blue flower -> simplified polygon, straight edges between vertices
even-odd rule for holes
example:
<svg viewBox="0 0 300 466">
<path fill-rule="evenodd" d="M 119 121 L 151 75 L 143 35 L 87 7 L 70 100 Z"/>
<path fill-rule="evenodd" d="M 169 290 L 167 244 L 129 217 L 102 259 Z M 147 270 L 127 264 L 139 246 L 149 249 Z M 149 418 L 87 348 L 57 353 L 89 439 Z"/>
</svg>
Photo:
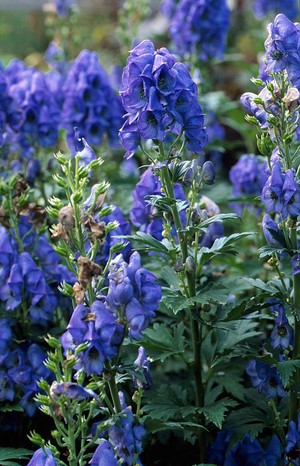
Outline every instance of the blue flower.
<svg viewBox="0 0 300 466">
<path fill-rule="evenodd" d="M 259 392 L 264 392 L 267 398 L 273 398 L 277 396 L 282 397 L 288 396 L 283 388 L 282 383 L 277 372 L 276 368 L 269 365 L 269 364 L 259 361 L 251 360 L 246 367 L 246 371 L 250 379 L 253 386 L 258 389 Z"/>
<path fill-rule="evenodd" d="M 298 13 L 297 2 L 296 0 L 255 0 L 253 7 L 254 12 L 257 17 L 261 18 L 265 16 L 269 13 L 282 13 L 288 17 L 291 20 L 295 19 Z"/>
<path fill-rule="evenodd" d="M 284 307 L 281 303 L 276 307 L 278 313 L 275 321 L 275 325 L 273 330 L 271 334 L 271 343 L 274 348 L 278 348 L 286 349 L 293 344 L 293 330 L 289 323 L 285 313 Z"/>
<path fill-rule="evenodd" d="M 146 40 L 135 47 L 131 52 L 122 76 L 122 88 L 120 92 L 123 105 L 126 112 L 126 119 L 119 133 L 121 141 L 126 151 L 126 158 L 131 157 L 137 149 L 140 142 L 149 139 L 163 141 L 170 132 L 177 134 L 184 130 L 187 148 L 197 153 L 201 153 L 206 141 L 206 133 L 204 129 L 204 119 L 197 97 L 197 86 L 193 81 L 186 67 L 182 64 L 176 62 L 175 58 L 165 47 L 155 51 L 152 41 Z"/>
<path fill-rule="evenodd" d="M 102 439 L 93 456 L 89 463 L 92 466 L 118 466 L 118 462 L 114 455 L 114 450 L 110 442 L 107 440 Z"/>
<path fill-rule="evenodd" d="M 286 438 L 286 442 L 285 455 L 286 453 L 285 461 L 285 465 L 288 466 L 292 465 L 296 466 L 300 466 L 300 414 L 298 414 L 298 422 L 292 421 L 290 422 L 288 432 Z"/>
<path fill-rule="evenodd" d="M 138 351 L 138 356 L 136 360 L 134 361 L 134 365 L 140 368 L 141 368 L 144 380 L 140 378 L 139 377 L 138 375 L 134 377 L 134 382 L 136 387 L 138 388 L 140 387 L 145 389 L 149 389 L 152 385 L 152 379 L 149 360 L 146 355 L 145 349 L 141 346 Z"/>
<path fill-rule="evenodd" d="M 27 466 L 57 466 L 57 463 L 51 451 L 47 448 L 44 449 L 40 448 L 34 454 Z"/>
<path fill-rule="evenodd" d="M 58 400 L 61 395 L 65 396 L 71 400 L 75 400 L 79 401 L 90 398 L 97 398 L 97 395 L 90 389 L 86 389 L 82 386 L 76 383 L 70 382 L 65 382 L 59 383 L 55 381 L 51 384 L 50 390 L 50 394 L 54 400 Z"/>
<path fill-rule="evenodd" d="M 230 12 L 225 0 L 163 0 L 161 10 L 170 19 L 169 32 L 180 56 L 183 57 L 186 52 L 190 54 L 195 53 L 199 59 L 205 61 L 211 58 L 222 58 L 225 46 L 227 32 L 229 28 Z"/>
</svg>

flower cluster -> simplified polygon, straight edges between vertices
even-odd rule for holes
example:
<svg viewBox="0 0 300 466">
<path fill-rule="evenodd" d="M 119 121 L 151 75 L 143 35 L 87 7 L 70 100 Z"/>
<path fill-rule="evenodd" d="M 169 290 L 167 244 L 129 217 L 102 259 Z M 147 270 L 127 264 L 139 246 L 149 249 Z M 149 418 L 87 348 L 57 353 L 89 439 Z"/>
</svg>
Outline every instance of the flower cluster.
<svg viewBox="0 0 300 466">
<path fill-rule="evenodd" d="M 286 70 L 290 82 L 292 86 L 300 89 L 300 56 L 299 52 L 300 42 L 300 31 L 298 27 L 283 14 L 278 14 L 273 23 L 269 24 L 268 29 L 269 35 L 265 42 L 266 56 L 266 68 L 268 73 L 278 72 Z"/>
<path fill-rule="evenodd" d="M 269 13 L 282 13 L 288 17 L 291 20 L 295 19 L 297 15 L 298 11 L 297 4 L 297 0 L 255 0 L 253 7 L 254 12 L 257 17 L 261 18 L 265 16 Z"/>
<path fill-rule="evenodd" d="M 264 164 L 253 154 L 244 154 L 230 170 L 229 174 L 229 178 L 233 186 L 232 195 L 233 198 L 251 196 L 259 196 L 261 193 L 266 181 L 267 177 L 264 170 Z M 239 215 L 242 214 L 243 204 L 239 203 L 231 203 L 231 205 Z M 246 208 L 252 204 L 246 203 Z"/>
<path fill-rule="evenodd" d="M 68 130 L 67 138 L 71 148 L 73 145 L 73 131 L 74 127 L 80 128 L 81 135 L 88 143 L 97 145 L 101 143 L 105 134 L 107 135 L 108 141 L 111 145 L 116 145 L 118 140 L 118 131 L 121 125 L 121 120 L 122 116 L 120 103 L 111 86 L 107 75 L 99 62 L 97 54 L 84 49 L 76 59 L 69 71 L 67 75 L 63 89 L 64 101 L 62 112 L 62 126 Z"/>
<path fill-rule="evenodd" d="M 27 68 L 22 62 L 15 60 L 10 63 L 5 73 L 9 84 L 9 92 L 14 98 L 20 112 L 19 131 L 15 135 L 15 141 L 21 149 L 22 155 L 29 159 L 33 154 L 35 146 L 47 147 L 54 146 L 58 138 L 58 131 L 60 120 L 60 110 L 55 99 L 48 86 L 45 76 L 42 72 L 29 67 Z"/>
<path fill-rule="evenodd" d="M 228 450 L 229 443 L 232 436 L 233 432 L 226 430 L 217 433 L 215 440 L 209 448 L 209 461 L 220 466 L 237 466 L 241 465 L 246 466 L 263 465 L 270 466 L 279 464 L 281 457 L 281 444 L 279 439 L 275 434 L 264 451 L 263 447 L 260 444 L 257 439 L 251 439 L 249 433 L 239 442 Z"/>
<path fill-rule="evenodd" d="M 300 190 L 295 177 L 295 169 L 289 169 L 284 172 L 282 162 L 277 158 L 272 165 L 272 170 L 262 191 L 261 199 L 266 206 L 267 213 L 274 212 L 281 215 L 284 220 L 290 215 L 293 217 L 297 217 L 300 213 Z"/>
<path fill-rule="evenodd" d="M 75 350 L 78 345 L 88 342 L 89 344 L 88 348 L 79 354 L 80 360 L 76 367 L 79 370 L 84 369 L 88 376 L 92 373 L 101 374 L 103 370 L 105 361 L 109 360 L 117 354 L 118 347 L 122 340 L 123 336 L 123 328 L 117 321 L 112 313 L 106 307 L 104 302 L 97 300 L 89 307 L 79 304 L 74 310 L 66 330 L 61 339 L 64 350 Z"/>
<path fill-rule="evenodd" d="M 130 338 L 138 339 L 142 338 L 142 331 L 147 328 L 157 309 L 161 298 L 161 286 L 155 282 L 156 278 L 149 270 L 141 267 L 141 260 L 138 253 L 134 252 L 131 256 L 128 265 L 124 260 L 121 254 L 116 257 L 111 263 L 108 276 L 109 280 L 109 290 L 107 296 L 107 304 L 116 317 L 123 320 L 128 328 Z"/>
<path fill-rule="evenodd" d="M 37 391 L 37 382 L 42 376 L 49 379 L 49 373 L 43 364 L 46 354 L 34 341 L 34 334 L 47 331 L 50 325 L 54 323 L 54 311 L 59 307 L 63 310 L 70 305 L 57 289 L 59 283 L 63 281 L 74 283 L 74 278 L 60 262 L 59 258 L 44 235 L 39 235 L 35 230 L 31 215 L 21 215 L 18 227 L 18 231 L 0 226 L 0 305 L 4 316 L 1 320 L 1 344 L 0 371 L 1 375 L 0 392 L 0 399 L 11 402 L 22 393 L 21 404 L 28 415 L 33 415 L 36 408 L 35 403 L 31 400 Z M 24 340 L 25 333 L 29 343 L 19 344 Z"/>
<path fill-rule="evenodd" d="M 126 157 L 132 156 L 141 142 L 149 139 L 163 141 L 170 132 L 177 134 L 184 132 L 187 149 L 200 154 L 206 142 L 206 133 L 203 126 L 204 120 L 201 108 L 197 98 L 197 87 L 184 64 L 177 62 L 175 58 L 165 47 L 155 51 L 153 43 L 146 39 L 132 50 L 123 71 L 121 95 L 123 106 L 127 113 L 125 122 L 120 131 L 121 142 L 126 150 Z"/>
<path fill-rule="evenodd" d="M 88 348 L 80 353 L 80 360 L 76 367 L 79 371 L 83 369 L 89 376 L 91 373 L 102 374 L 105 362 L 111 360 L 117 353 L 124 336 L 127 328 L 130 338 L 138 339 L 142 337 L 142 331 L 146 329 L 154 315 L 161 298 L 161 287 L 155 282 L 156 277 L 146 269 L 141 268 L 140 255 L 136 252 L 131 255 L 129 263 L 125 262 L 121 253 L 111 261 L 108 274 L 109 286 L 107 297 L 102 295 L 89 307 L 80 303 L 74 310 L 66 331 L 61 340 L 65 351 L 74 350 L 81 344 L 88 342 Z"/>
<path fill-rule="evenodd" d="M 177 48 L 178 53 L 182 56 L 186 53 L 190 54 L 195 53 L 200 60 L 205 61 L 211 58 L 222 58 L 225 48 L 226 38 L 230 23 L 230 12 L 226 0 L 182 0 L 176 1 L 165 0 L 162 4 L 162 11 L 170 19 L 169 29 L 170 35 Z"/>
</svg>

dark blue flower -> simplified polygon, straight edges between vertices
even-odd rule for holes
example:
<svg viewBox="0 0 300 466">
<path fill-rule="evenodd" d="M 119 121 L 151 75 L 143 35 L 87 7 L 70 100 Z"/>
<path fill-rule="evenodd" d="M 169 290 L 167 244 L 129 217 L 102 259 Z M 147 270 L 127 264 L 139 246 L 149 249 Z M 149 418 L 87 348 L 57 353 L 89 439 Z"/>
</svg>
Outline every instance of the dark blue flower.
<svg viewBox="0 0 300 466">
<path fill-rule="evenodd" d="M 34 454 L 27 466 L 57 466 L 56 460 L 55 459 L 52 453 L 48 448 L 43 448 L 45 449 L 39 448 Z"/>
<path fill-rule="evenodd" d="M 65 382 L 59 383 L 55 381 L 51 384 L 50 390 L 50 394 L 54 400 L 58 400 L 61 395 L 65 396 L 71 400 L 75 400 L 79 401 L 90 398 L 97 398 L 97 395 L 90 389 L 86 389 L 82 386 L 76 383 L 70 382 Z"/>
<path fill-rule="evenodd" d="M 253 386 L 258 389 L 259 392 L 264 392 L 267 398 L 273 398 L 277 396 L 282 397 L 288 396 L 283 388 L 282 383 L 277 372 L 276 368 L 268 364 L 261 361 L 251 360 L 246 367 L 246 371 L 250 379 Z"/>
<path fill-rule="evenodd" d="M 164 0 L 162 3 L 162 12 L 170 19 L 169 30 L 171 37 L 177 48 L 177 52 L 182 58 L 187 51 L 190 54 L 194 53 L 202 60 L 207 60 L 211 58 L 222 58 L 225 47 L 226 37 L 229 26 L 230 12 L 225 0 L 172 0 Z"/>
<path fill-rule="evenodd" d="M 285 313 L 284 307 L 281 303 L 277 308 L 277 315 L 274 328 L 271 334 L 271 343 L 274 348 L 279 348 L 286 349 L 293 344 L 293 330 L 288 321 L 287 317 Z"/>
<path fill-rule="evenodd" d="M 92 466 L 118 466 L 118 462 L 114 455 L 114 450 L 110 442 L 107 440 L 102 439 L 93 456 L 89 463 Z"/>
<path fill-rule="evenodd" d="M 200 154 L 206 142 L 206 133 L 204 129 L 204 119 L 197 97 L 197 86 L 193 81 L 186 67 L 182 63 L 177 63 L 174 56 L 165 48 L 155 51 L 151 41 L 145 40 L 132 50 L 122 75 L 122 87 L 120 94 L 125 111 L 127 111 L 125 123 L 120 130 L 120 139 L 126 151 L 126 157 L 131 157 L 137 149 L 141 141 L 151 139 L 163 141 L 170 132 L 177 134 L 184 130 L 188 149 Z"/>
<path fill-rule="evenodd" d="M 285 465 L 288 466 L 292 465 L 296 466 L 300 466 L 300 416 L 298 413 L 298 422 L 292 421 L 290 422 L 288 432 L 286 438 L 286 442 L 285 455 L 286 453 L 285 461 Z"/>
<path fill-rule="evenodd" d="M 134 363 L 137 367 L 141 368 L 143 376 L 144 379 L 139 378 L 138 375 L 134 377 L 134 382 L 136 387 L 138 388 L 140 387 L 145 389 L 149 389 L 152 385 L 152 379 L 149 360 L 146 355 L 145 349 L 141 346 L 138 351 L 138 356 Z"/>
<path fill-rule="evenodd" d="M 287 16 L 290 20 L 294 20 L 298 13 L 297 0 L 255 0 L 253 7 L 254 12 L 257 17 L 261 18 L 265 16 L 269 13 L 282 13 Z"/>
</svg>

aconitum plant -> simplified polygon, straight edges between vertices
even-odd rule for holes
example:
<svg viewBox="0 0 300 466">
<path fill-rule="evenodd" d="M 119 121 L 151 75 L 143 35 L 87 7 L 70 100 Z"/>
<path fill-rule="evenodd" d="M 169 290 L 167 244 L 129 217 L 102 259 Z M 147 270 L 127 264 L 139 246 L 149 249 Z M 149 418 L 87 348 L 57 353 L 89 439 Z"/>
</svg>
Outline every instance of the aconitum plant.
<svg viewBox="0 0 300 466">
<path fill-rule="evenodd" d="M 176 47 L 178 54 L 182 57 L 187 53 L 190 57 L 193 53 L 199 61 L 206 61 L 213 58 L 222 58 L 225 48 L 226 42 L 226 38 L 230 23 L 230 12 L 226 0 L 164 0 L 162 3 L 162 12 L 166 15 L 169 20 L 169 33 Z"/>
<path fill-rule="evenodd" d="M 84 49 L 76 59 L 74 63 L 68 72 L 63 88 L 64 101 L 62 112 L 62 126 L 67 129 L 67 137 L 71 148 L 74 152 L 73 141 L 73 131 L 75 127 L 79 128 L 82 135 L 90 145 L 98 145 L 102 142 L 105 134 L 110 145 L 117 145 L 118 141 L 118 131 L 121 125 L 122 112 L 120 103 L 111 86 L 107 75 L 100 63 L 97 54 Z"/>
<path fill-rule="evenodd" d="M 298 4 L 297 0 L 255 0 L 253 7 L 254 13 L 258 18 L 262 18 L 271 13 L 271 14 L 282 13 L 286 16 L 291 20 L 295 20 L 298 12 Z"/>
<path fill-rule="evenodd" d="M 123 72 L 122 87 L 120 93 L 123 106 L 127 113 L 125 122 L 120 130 L 120 139 L 126 151 L 126 158 L 131 157 L 142 143 L 150 139 L 163 142 L 170 133 L 180 136 L 183 132 L 186 148 L 196 153 L 201 153 L 206 142 L 206 136 L 202 111 L 197 98 L 197 86 L 193 81 L 185 65 L 176 61 L 175 57 L 164 47 L 156 51 L 153 44 L 150 40 L 145 40 L 135 47 L 131 52 Z"/>
</svg>

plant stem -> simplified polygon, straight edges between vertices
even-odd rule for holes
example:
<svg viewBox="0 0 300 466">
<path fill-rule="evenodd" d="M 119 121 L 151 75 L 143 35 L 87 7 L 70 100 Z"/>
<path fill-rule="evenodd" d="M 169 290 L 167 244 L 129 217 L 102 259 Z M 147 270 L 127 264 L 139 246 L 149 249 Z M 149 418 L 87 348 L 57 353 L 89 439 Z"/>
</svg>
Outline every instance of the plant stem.
<svg viewBox="0 0 300 466">
<path fill-rule="evenodd" d="M 193 363 L 193 370 L 195 385 L 196 406 L 202 408 L 204 405 L 204 388 L 202 378 L 202 368 L 201 353 L 202 337 L 201 324 L 194 318 L 193 311 L 197 310 L 190 307 L 190 317 L 192 336 L 192 343 L 194 360 Z M 188 254 L 188 248 L 180 217 L 175 202 L 171 206 L 173 220 L 179 241 L 183 264 L 185 264 Z M 175 201 L 174 190 L 167 167 L 163 167 L 161 171 L 161 181 L 166 194 L 169 198 Z M 205 430 L 200 429 L 198 436 L 198 441 L 200 452 L 200 461 L 204 464 L 206 455 L 206 447 Z M 188 297 L 196 297 L 195 272 L 186 272 L 186 276 L 188 287 Z M 204 416 L 200 414 L 199 419 L 201 425 L 204 425 Z"/>
<path fill-rule="evenodd" d="M 294 304 L 294 337 L 293 360 L 300 359 L 300 274 L 293 275 Z M 299 401 L 298 396 L 300 376 L 298 366 L 293 375 L 293 379 L 290 391 L 289 417 L 289 421 L 296 420 L 299 406 Z M 291 234 L 292 244 L 295 250 L 297 249 L 297 233 L 296 228 L 291 229 Z"/>
</svg>

